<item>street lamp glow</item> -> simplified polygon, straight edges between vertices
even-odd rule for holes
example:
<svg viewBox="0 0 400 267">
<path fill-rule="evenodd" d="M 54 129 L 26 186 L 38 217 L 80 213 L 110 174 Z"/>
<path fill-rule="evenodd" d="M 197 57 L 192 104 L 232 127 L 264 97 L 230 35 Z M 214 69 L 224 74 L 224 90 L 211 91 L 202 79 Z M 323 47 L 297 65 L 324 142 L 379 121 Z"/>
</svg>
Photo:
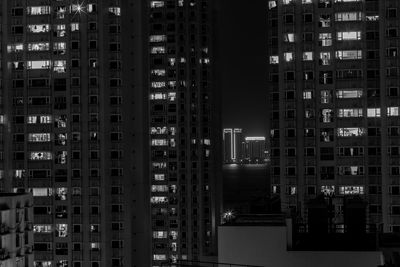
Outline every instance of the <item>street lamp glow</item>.
<svg viewBox="0 0 400 267">
<path fill-rule="evenodd" d="M 227 210 L 227 211 L 223 213 L 223 219 L 226 221 L 224 222 L 228 222 L 235 218 L 235 216 L 233 210 Z"/>
</svg>

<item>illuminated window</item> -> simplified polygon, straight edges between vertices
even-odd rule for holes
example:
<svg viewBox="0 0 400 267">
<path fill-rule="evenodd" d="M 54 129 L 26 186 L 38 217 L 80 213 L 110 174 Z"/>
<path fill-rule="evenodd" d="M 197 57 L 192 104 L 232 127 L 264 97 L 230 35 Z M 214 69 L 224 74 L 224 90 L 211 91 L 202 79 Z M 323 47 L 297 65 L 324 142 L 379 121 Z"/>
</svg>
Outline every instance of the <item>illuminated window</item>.
<svg viewBox="0 0 400 267">
<path fill-rule="evenodd" d="M 50 133 L 29 133 L 28 137 L 28 141 L 31 142 L 47 142 L 51 141 L 51 138 Z"/>
<path fill-rule="evenodd" d="M 32 24 L 34 25 L 29 25 L 27 26 L 28 30 L 28 32 L 37 33 L 49 32 L 50 28 L 49 24 Z"/>
<path fill-rule="evenodd" d="M 321 103 L 326 104 L 330 103 L 332 99 L 332 94 L 330 90 L 321 90 L 320 95 L 321 93 Z"/>
<path fill-rule="evenodd" d="M 52 153 L 50 152 L 30 152 L 30 160 L 51 160 L 52 158 Z"/>
<path fill-rule="evenodd" d="M 24 45 L 21 43 L 15 43 L 17 44 L 13 44 L 7 45 L 7 51 L 8 53 L 15 52 L 20 52 L 24 50 Z"/>
<path fill-rule="evenodd" d="M 364 128 L 338 128 L 337 131 L 337 135 L 341 137 L 357 137 L 365 135 L 366 132 Z"/>
<path fill-rule="evenodd" d="M 313 2 L 313 0 L 302 0 L 302 4 L 312 4 Z"/>
<path fill-rule="evenodd" d="M 88 13 L 92 13 L 97 11 L 97 7 L 96 4 L 88 4 L 87 7 L 87 11 Z"/>
<path fill-rule="evenodd" d="M 68 235 L 68 224 L 56 224 L 55 230 L 56 236 L 57 237 L 67 237 Z"/>
<path fill-rule="evenodd" d="M 335 20 L 338 21 L 358 21 L 362 20 L 362 12 L 340 12 L 335 14 Z"/>
<path fill-rule="evenodd" d="M 150 200 L 151 204 L 164 204 L 168 203 L 168 198 L 163 196 L 152 196 Z"/>
<path fill-rule="evenodd" d="M 319 27 L 325 28 L 326 27 L 330 27 L 331 25 L 331 16 L 328 14 L 321 14 L 319 20 Z"/>
<path fill-rule="evenodd" d="M 165 42 L 167 40 L 166 35 L 151 35 L 149 39 L 150 42 Z"/>
<path fill-rule="evenodd" d="M 67 151 L 58 151 L 56 152 L 55 163 L 58 164 L 66 164 L 67 162 Z"/>
<path fill-rule="evenodd" d="M 270 64 L 278 64 L 279 62 L 279 56 L 270 56 Z"/>
<path fill-rule="evenodd" d="M 41 60 L 37 61 L 27 61 L 27 68 L 30 69 L 49 69 L 50 67 L 50 61 L 48 60 Z"/>
<path fill-rule="evenodd" d="M 71 32 L 78 31 L 79 31 L 79 23 L 72 23 L 70 24 Z"/>
<path fill-rule="evenodd" d="M 367 111 L 367 117 L 369 117 L 370 119 L 370 117 L 374 118 L 382 116 L 381 115 L 381 109 L 379 108 L 368 108 Z"/>
<path fill-rule="evenodd" d="M 168 144 L 168 140 L 166 139 L 152 139 L 151 145 L 154 146 L 167 146 Z"/>
<path fill-rule="evenodd" d="M 36 233 L 52 233 L 53 229 L 52 227 L 53 227 L 52 225 L 48 224 L 37 224 L 33 225 L 33 232 Z"/>
<path fill-rule="evenodd" d="M 284 34 L 284 41 L 286 42 L 293 43 L 295 41 L 295 37 L 294 33 L 288 33 Z"/>
<path fill-rule="evenodd" d="M 154 180 L 157 181 L 164 181 L 165 179 L 165 174 L 154 174 Z"/>
<path fill-rule="evenodd" d="M 313 52 L 303 52 L 303 61 L 312 61 L 314 59 L 313 54 Z"/>
<path fill-rule="evenodd" d="M 168 237 L 168 235 L 167 231 L 153 231 L 153 238 L 158 239 L 163 239 Z"/>
<path fill-rule="evenodd" d="M 364 187 L 362 186 L 343 186 L 339 187 L 339 194 L 344 195 L 360 195 L 364 194 Z"/>
<path fill-rule="evenodd" d="M 66 28 L 65 24 L 57 24 L 59 25 L 55 25 L 55 29 L 57 37 L 64 37 L 66 33 Z"/>
<path fill-rule="evenodd" d="M 347 108 L 343 109 L 338 109 L 338 117 L 348 118 L 353 117 L 363 117 L 363 110 L 358 108 Z"/>
<path fill-rule="evenodd" d="M 57 6 L 56 8 L 55 6 L 56 18 L 59 19 L 64 19 L 65 17 L 65 13 L 67 12 L 67 8 L 64 6 Z"/>
<path fill-rule="evenodd" d="M 153 260 L 161 260 L 159 261 L 163 260 L 166 260 L 167 258 L 165 254 L 153 254 Z"/>
<path fill-rule="evenodd" d="M 319 45 L 322 46 L 332 46 L 332 34 L 330 33 L 320 33 L 319 36 Z"/>
<path fill-rule="evenodd" d="M 168 93 L 168 100 L 171 101 L 175 101 L 176 99 L 176 93 L 174 92 L 170 92 L 172 93 Z"/>
<path fill-rule="evenodd" d="M 379 15 L 366 15 L 365 17 L 366 21 L 378 21 L 379 19 Z"/>
<path fill-rule="evenodd" d="M 387 116 L 399 116 L 399 107 L 388 107 L 387 110 Z"/>
<path fill-rule="evenodd" d="M 66 43 L 64 42 L 54 42 L 53 45 L 53 49 L 54 53 L 61 54 L 59 55 L 64 55 L 66 51 Z"/>
<path fill-rule="evenodd" d="M 282 0 L 282 3 L 285 5 L 289 4 L 294 2 L 294 0 Z"/>
<path fill-rule="evenodd" d="M 36 197 L 43 197 L 52 196 L 53 194 L 53 189 L 51 188 L 32 188 L 31 191 L 33 196 Z"/>
<path fill-rule="evenodd" d="M 320 65 L 330 65 L 331 63 L 331 53 L 329 52 L 320 52 Z"/>
<path fill-rule="evenodd" d="M 151 69 L 151 74 L 155 76 L 159 76 L 161 77 L 165 76 L 166 73 L 165 69 L 153 69 L 152 71 Z"/>
<path fill-rule="evenodd" d="M 53 71 L 59 73 L 65 73 L 66 71 L 66 60 L 56 60 L 54 61 L 53 62 Z"/>
<path fill-rule="evenodd" d="M 164 6 L 164 1 L 151 1 L 150 3 L 150 7 L 153 8 L 159 8 Z"/>
<path fill-rule="evenodd" d="M 361 31 L 351 31 L 347 32 L 337 32 L 337 40 L 342 41 L 348 41 L 357 40 L 361 40 Z"/>
<path fill-rule="evenodd" d="M 165 162 L 153 162 L 152 165 L 153 168 L 156 169 L 165 169 L 167 167 L 167 163 Z"/>
<path fill-rule="evenodd" d="M 337 90 L 336 94 L 337 98 L 361 98 L 363 95 L 363 90 L 359 89 L 360 90 L 348 89 L 344 89 L 340 90 Z"/>
<path fill-rule="evenodd" d="M 165 82 L 152 82 L 151 85 L 152 88 L 161 88 L 165 87 L 166 83 L 165 85 Z"/>
<path fill-rule="evenodd" d="M 28 43 L 28 51 L 48 51 L 49 49 L 49 43 L 47 42 L 39 42 L 37 43 Z"/>
<path fill-rule="evenodd" d="M 295 195 L 297 193 L 296 186 L 288 186 L 287 189 L 287 194 L 290 195 Z"/>
<path fill-rule="evenodd" d="M 336 58 L 342 60 L 351 60 L 362 59 L 362 51 L 360 50 L 342 50 L 340 51 L 336 51 Z"/>
<path fill-rule="evenodd" d="M 157 47 L 152 47 L 151 50 L 151 54 L 164 54 L 166 50 L 164 46 L 155 46 Z"/>
<path fill-rule="evenodd" d="M 117 16 L 120 16 L 121 15 L 121 11 L 120 7 L 109 7 L 108 9 L 109 13 L 113 14 Z"/>
<path fill-rule="evenodd" d="M 100 243 L 98 242 L 94 242 L 90 243 L 90 249 L 93 251 L 99 251 L 100 249 Z"/>
<path fill-rule="evenodd" d="M 151 94 L 150 95 L 150 100 L 161 100 L 166 99 L 166 94 L 164 93 L 153 93 Z"/>
<path fill-rule="evenodd" d="M 321 119 L 323 123 L 328 123 L 333 121 L 333 113 L 332 109 L 322 109 L 321 112 Z"/>
<path fill-rule="evenodd" d="M 268 8 L 271 9 L 272 9 L 277 7 L 277 1 L 275 0 L 270 0 L 268 3 Z"/>
<path fill-rule="evenodd" d="M 168 186 L 164 185 L 153 185 L 152 184 L 151 191 L 155 193 L 158 192 L 168 192 Z"/>
<path fill-rule="evenodd" d="M 288 52 L 284 53 L 284 58 L 286 62 L 292 62 L 294 59 L 294 53 L 292 52 Z"/>
<path fill-rule="evenodd" d="M 55 193 L 55 198 L 56 200 L 60 200 L 64 201 L 67 200 L 67 194 L 68 188 L 64 187 L 59 187 L 61 188 L 56 188 Z"/>
<path fill-rule="evenodd" d="M 43 15 L 50 14 L 50 6 L 31 6 L 27 8 L 27 14 L 30 15 Z"/>
<path fill-rule="evenodd" d="M 168 58 L 168 62 L 169 66 L 175 66 L 176 60 L 175 58 Z"/>
<path fill-rule="evenodd" d="M 308 99 L 308 100 L 313 98 L 313 91 L 309 90 L 307 90 L 303 92 L 303 99 Z"/>
<path fill-rule="evenodd" d="M 323 193 L 325 195 L 332 195 L 335 191 L 335 186 L 331 185 L 324 185 L 322 186 L 321 187 L 321 193 Z"/>
</svg>

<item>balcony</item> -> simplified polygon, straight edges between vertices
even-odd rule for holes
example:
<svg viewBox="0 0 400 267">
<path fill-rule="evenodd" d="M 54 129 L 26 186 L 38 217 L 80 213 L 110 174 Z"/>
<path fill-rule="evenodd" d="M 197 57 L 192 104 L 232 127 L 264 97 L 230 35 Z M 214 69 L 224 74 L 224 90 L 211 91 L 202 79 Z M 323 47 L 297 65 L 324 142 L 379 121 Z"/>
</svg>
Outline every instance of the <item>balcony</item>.
<svg viewBox="0 0 400 267">
<path fill-rule="evenodd" d="M 5 224 L 3 222 L 0 226 L 0 235 L 5 235 L 9 233 L 9 227 Z"/>
<path fill-rule="evenodd" d="M 9 258 L 9 253 L 8 251 L 4 249 L 0 249 L 0 260 L 5 260 Z"/>
<path fill-rule="evenodd" d="M 26 245 L 25 248 L 25 254 L 32 254 L 33 252 L 33 250 L 32 246 L 28 245 Z"/>
</svg>

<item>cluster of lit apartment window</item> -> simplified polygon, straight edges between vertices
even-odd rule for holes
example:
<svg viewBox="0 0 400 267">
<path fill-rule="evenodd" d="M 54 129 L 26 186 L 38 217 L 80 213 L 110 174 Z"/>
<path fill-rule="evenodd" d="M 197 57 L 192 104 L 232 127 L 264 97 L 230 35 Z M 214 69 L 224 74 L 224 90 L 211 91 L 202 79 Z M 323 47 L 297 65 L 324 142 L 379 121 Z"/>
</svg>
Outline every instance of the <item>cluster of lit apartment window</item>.
<svg viewBox="0 0 400 267">
<path fill-rule="evenodd" d="M 188 39 L 192 43 L 189 47 L 185 41 L 186 35 L 176 38 L 174 28 L 180 25 L 173 17 L 186 15 L 186 9 L 182 9 L 186 4 L 193 12 L 187 13 L 188 16 L 197 16 L 195 9 L 196 5 L 206 6 L 208 1 L 179 0 L 175 2 L 159 1 L 148 1 L 151 15 L 151 29 L 148 41 L 150 58 L 150 71 L 149 96 L 151 113 L 150 134 L 152 183 L 150 200 L 152 208 L 153 234 L 153 266 L 160 266 L 160 262 L 168 260 L 173 263 L 177 262 L 178 256 L 183 259 L 187 258 L 185 251 L 190 250 L 185 241 L 187 230 L 186 220 L 180 217 L 181 212 L 186 212 L 187 201 L 178 201 L 180 188 L 178 185 L 179 177 L 185 177 L 186 169 L 184 159 L 184 153 L 192 153 L 182 142 L 187 134 L 183 132 L 178 134 L 177 124 L 186 116 L 183 104 L 177 102 L 185 93 L 189 98 L 191 89 L 199 86 L 192 76 L 193 82 L 188 81 L 189 73 L 201 72 L 201 68 L 210 66 L 209 48 L 203 45 L 199 48 L 195 42 L 195 35 Z M 211 141 L 207 138 L 200 139 L 195 136 L 187 141 L 193 149 L 193 154 L 197 153 L 197 146 L 204 147 L 204 157 L 209 158 Z M 190 105 L 192 119 L 198 116 L 197 112 L 198 107 L 194 103 Z M 193 159 L 192 168 L 196 169 L 199 162 Z M 191 27 L 200 29 L 201 25 L 191 23 Z M 194 203 L 193 210 L 200 210 Z M 192 251 L 199 249 L 196 244 Z M 192 197 L 197 203 L 197 195 Z M 195 52 L 200 54 L 196 60 Z M 178 13 L 176 9 L 181 10 L 185 12 Z M 188 30 L 195 33 L 188 25 Z M 194 89 L 193 95 L 198 94 Z M 191 242 L 198 243 L 197 239 Z M 194 178 L 198 174 L 192 174 Z"/>
<path fill-rule="evenodd" d="M 13 172 L 13 178 L 21 180 L 25 178 L 56 179 L 48 180 L 51 187 L 34 187 L 30 188 L 35 198 L 52 198 L 56 201 L 54 210 L 50 205 L 39 205 L 34 208 L 35 216 L 47 216 L 49 223 L 52 216 L 55 223 L 33 225 L 35 234 L 48 234 L 54 232 L 56 237 L 61 238 L 55 243 L 35 241 L 35 249 L 38 255 L 54 251 L 58 260 L 35 260 L 35 266 L 82 266 L 80 261 L 69 263 L 66 257 L 71 249 L 68 240 L 62 241 L 73 233 L 81 233 L 86 230 L 79 224 L 68 225 L 69 217 L 80 217 L 82 206 L 70 206 L 70 197 L 75 201 L 80 200 L 81 188 L 77 186 L 71 190 L 65 186 L 68 176 L 76 179 L 81 178 L 80 160 L 82 152 L 78 149 L 67 152 L 69 143 L 78 144 L 81 140 L 80 124 L 82 115 L 78 112 L 69 114 L 67 103 L 77 107 L 80 103 L 79 91 L 70 96 L 66 95 L 68 71 L 75 76 L 70 78 L 71 92 L 81 86 L 79 74 L 73 74 L 72 69 L 79 70 L 80 66 L 79 52 L 81 48 L 79 37 L 81 33 L 80 15 L 92 16 L 88 25 L 89 31 L 97 31 L 97 20 L 92 20 L 99 11 L 96 3 L 68 4 L 55 1 L 51 4 L 24 7 L 20 6 L 10 7 L 12 17 L 26 17 L 26 20 L 15 20 L 10 32 L 11 36 L 25 34 L 29 37 L 27 42 L 15 41 L 7 44 L 7 51 L 14 60 L 8 62 L 8 68 L 17 75 L 27 69 L 29 78 L 12 80 L 13 88 L 18 92 L 27 87 L 32 89 L 32 96 L 22 97 L 14 97 L 13 103 L 17 109 L 23 108 L 25 103 L 29 105 L 26 115 L 14 115 L 13 122 L 17 125 L 27 123 L 26 134 L 14 134 L 14 142 L 19 145 L 27 141 L 27 152 L 14 151 L 14 156 L 17 161 L 17 167 Z M 119 35 L 121 10 L 114 2 L 107 9 L 110 21 L 109 34 Z M 99 143 L 98 124 L 99 113 L 90 113 L 90 130 L 88 138 L 92 146 Z M 118 111 L 122 100 L 120 92 L 116 92 L 109 96 L 111 107 Z M 109 45 L 110 57 L 119 58 L 120 44 L 114 41 Z M 89 37 L 89 51 L 95 51 L 99 49 L 97 37 Z M 98 91 L 89 96 L 90 108 L 99 105 Z M 117 111 L 109 116 L 110 122 L 115 125 L 122 121 L 121 116 Z M 113 131 L 109 137 L 114 144 L 122 140 L 122 133 Z M 118 72 L 120 68 L 120 60 L 110 60 L 109 69 Z M 89 150 L 89 159 L 93 162 L 99 160 L 99 150 Z M 114 216 L 113 229 L 122 230 L 121 216 Z M 100 215 L 100 206 L 90 203 L 90 214 L 96 216 Z M 94 75 L 88 78 L 90 88 L 98 87 L 98 78 Z M 114 168 L 110 170 L 111 178 L 122 176 L 122 168 Z M 90 178 L 98 179 L 101 170 L 95 168 L 90 168 Z M 112 78 L 109 87 L 118 88 L 121 84 L 120 78 Z M 121 156 L 120 150 L 111 150 L 111 159 L 117 161 Z M 100 242 L 90 242 L 89 246 L 92 251 L 100 251 Z M 123 212 L 122 205 L 112 202 L 112 212 Z M 90 233 L 99 233 L 100 224 L 90 224 Z M 91 198 L 99 197 L 99 187 L 91 187 Z M 95 70 L 98 66 L 96 58 L 89 58 L 89 66 Z M 83 243 L 74 243 L 72 250 L 83 251 Z M 122 257 L 115 258 L 112 266 L 122 266 Z M 111 194 L 122 194 L 113 185 Z M 90 266 L 100 266 L 99 260 L 93 260 Z M 70 171 L 67 166 L 71 161 L 76 167 Z M 53 23 L 49 25 L 47 16 L 52 16 Z M 35 89 L 42 90 L 42 94 L 33 93 Z M 21 163 L 28 158 L 27 166 Z M 9 38 L 9 40 L 16 40 L 19 38 Z M 53 237 L 39 238 L 43 240 Z M 1 122 L 5 121 L 2 114 Z M 47 73 L 49 77 L 43 79 Z M 50 93 L 49 88 L 55 91 Z M 42 202 L 49 203 L 48 199 Z M 71 101 L 66 100 L 71 97 Z"/>
</svg>

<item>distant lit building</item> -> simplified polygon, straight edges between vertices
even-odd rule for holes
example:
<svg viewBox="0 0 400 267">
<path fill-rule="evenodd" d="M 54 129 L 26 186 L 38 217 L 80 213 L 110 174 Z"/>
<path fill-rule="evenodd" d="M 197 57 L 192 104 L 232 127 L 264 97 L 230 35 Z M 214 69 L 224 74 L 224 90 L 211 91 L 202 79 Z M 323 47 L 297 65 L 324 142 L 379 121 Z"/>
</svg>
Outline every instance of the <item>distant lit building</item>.
<svg viewBox="0 0 400 267">
<path fill-rule="evenodd" d="M 242 157 L 244 162 L 247 163 L 263 163 L 266 157 L 266 148 L 265 137 L 245 137 L 244 142 L 242 142 L 242 152 L 243 156 Z"/>
<path fill-rule="evenodd" d="M 0 234 L 1 238 L 0 247 L 0 266 L 9 267 L 33 267 L 34 262 L 33 255 L 33 198 L 31 194 L 7 193 L 0 193 L 0 218 L 1 222 L 0 227 Z"/>
<path fill-rule="evenodd" d="M 223 129 L 223 157 L 224 163 L 231 163 L 232 159 L 233 143 L 233 129 L 229 128 L 225 128 L 227 129 Z"/>
<path fill-rule="evenodd" d="M 236 163 L 241 161 L 242 157 L 242 143 L 243 139 L 242 130 L 241 128 L 226 128 L 224 129 L 223 130 L 223 137 L 224 163 Z"/>
</svg>

